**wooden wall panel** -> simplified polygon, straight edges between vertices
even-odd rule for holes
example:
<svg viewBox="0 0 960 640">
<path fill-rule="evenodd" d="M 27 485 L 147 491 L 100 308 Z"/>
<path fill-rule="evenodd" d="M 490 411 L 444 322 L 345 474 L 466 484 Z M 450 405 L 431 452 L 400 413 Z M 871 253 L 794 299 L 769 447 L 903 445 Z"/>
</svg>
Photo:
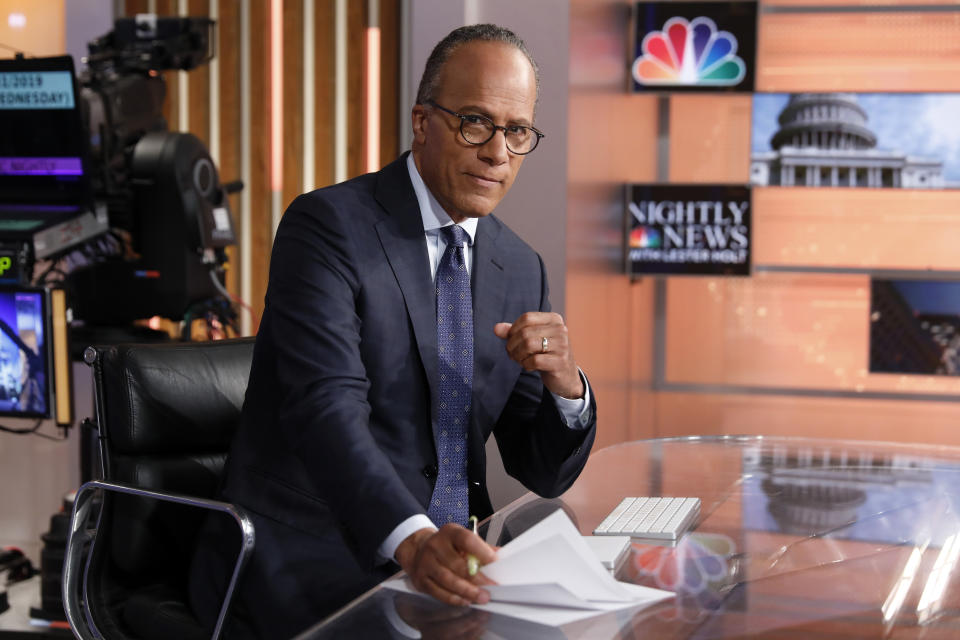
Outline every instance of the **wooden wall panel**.
<svg viewBox="0 0 960 640">
<path fill-rule="evenodd" d="M 960 430 L 956 429 L 958 410 L 956 402 L 923 402 L 896 400 L 868 401 L 856 398 L 806 397 L 693 393 L 659 391 L 656 395 L 656 429 L 652 436 L 665 437 L 692 435 L 725 435 L 744 434 L 839 438 L 907 443 L 931 443 L 960 446 Z"/>
<path fill-rule="evenodd" d="M 870 296 L 869 278 L 861 275 L 760 273 L 748 279 L 697 278 L 671 278 L 667 292 L 666 382 L 680 383 L 839 390 L 849 391 L 886 390 L 888 376 L 872 376 L 868 373 Z M 951 386 L 960 390 L 960 381 Z"/>
<path fill-rule="evenodd" d="M 15 0 L 0 0 L 0 58 L 12 58 L 15 53 L 22 53 L 27 57 L 59 56 L 65 53 L 67 46 L 67 12 L 64 0 L 33 0 L 29 3 Z M 77 59 L 75 63 L 79 71 L 80 63 Z"/>
<path fill-rule="evenodd" d="M 381 36 L 380 63 L 381 71 L 380 94 L 380 164 L 383 166 L 396 159 L 402 150 L 398 149 L 398 144 L 400 127 L 410 128 L 409 110 L 413 105 L 404 105 L 401 113 L 399 102 L 400 82 L 399 54 L 400 40 L 400 0 L 380 0 L 380 10 L 379 19 Z"/>
<path fill-rule="evenodd" d="M 125 0 L 124 13 L 125 16 L 133 16 L 139 13 L 147 13 L 149 4 L 148 0 Z"/>
<path fill-rule="evenodd" d="M 218 168 L 221 181 L 225 183 L 241 179 L 240 136 L 240 109 L 241 91 L 239 49 L 240 19 L 238 3 L 234 0 L 218 0 L 218 22 L 217 26 L 219 73 L 220 78 L 218 91 L 220 131 Z M 233 296 L 240 296 L 240 269 L 238 248 L 234 246 L 227 249 L 226 287 Z M 239 214 L 241 210 L 241 197 L 239 192 L 228 197 L 238 235 L 243 232 L 239 227 Z M 239 313 L 248 313 L 244 309 Z"/>
<path fill-rule="evenodd" d="M 302 164 L 303 152 L 303 23 L 304 17 L 303 2 L 294 0 L 287 0 L 283 6 L 283 113 L 282 117 L 283 135 L 283 179 L 281 205 L 284 209 L 296 196 L 303 192 L 303 168 Z"/>
<path fill-rule="evenodd" d="M 758 26 L 757 90 L 779 92 L 812 91 L 960 91 L 960 12 L 924 12 L 873 13 L 761 13 Z"/>
<path fill-rule="evenodd" d="M 269 29 L 270 9 L 269 0 L 250 0 L 250 47 L 251 73 L 249 91 L 251 110 L 250 116 L 251 182 L 247 187 L 250 191 L 250 228 L 243 230 L 250 245 L 252 280 L 250 284 L 250 298 L 247 302 L 259 318 L 262 314 L 269 270 L 269 261 L 273 238 L 270 195 L 270 91 L 269 64 L 270 38 Z"/>
<path fill-rule="evenodd" d="M 162 111 L 168 127 L 172 131 L 180 131 L 180 125 L 178 115 L 179 82 L 177 71 L 163 71 L 162 74 L 166 84 L 166 93 Z M 156 12 L 158 16 L 165 17 L 175 16 L 177 13 L 177 4 L 176 0 L 156 0 Z"/>
<path fill-rule="evenodd" d="M 751 109 L 751 95 L 688 95 L 676 94 L 670 97 L 670 140 L 669 179 L 674 182 L 745 183 L 749 181 Z"/>
<path fill-rule="evenodd" d="M 210 129 L 209 125 L 210 111 L 210 64 L 204 64 L 186 74 L 186 83 L 188 87 L 188 131 L 198 137 L 209 150 L 210 144 Z M 209 17 L 210 0 L 188 0 L 188 15 L 192 17 Z M 216 39 L 216 26 L 213 33 Z"/>
<path fill-rule="evenodd" d="M 315 132 L 314 143 L 315 171 L 314 182 L 317 187 L 328 186 L 334 182 L 334 119 L 335 75 L 334 34 L 335 20 L 334 1 L 325 0 L 315 4 L 314 66 L 315 76 Z"/>
<path fill-rule="evenodd" d="M 754 191 L 754 263 L 763 265 L 873 268 L 878 269 L 960 270 L 960 190 L 882 189 L 851 188 L 757 187 Z"/>
<path fill-rule="evenodd" d="M 778 273 L 759 273 L 748 279 L 696 278 L 673 278 L 669 280 L 666 314 L 666 382 L 705 385 L 741 385 L 745 387 L 856 393 L 903 393 L 960 395 L 960 380 L 957 376 L 880 374 L 869 372 L 870 339 L 870 277 L 865 275 Z"/>
<path fill-rule="evenodd" d="M 582 92 L 570 94 L 568 140 L 571 151 L 568 155 L 568 174 L 571 182 L 617 183 L 628 182 L 648 182 L 656 179 L 657 123 L 657 98 L 652 96 Z"/>
<path fill-rule="evenodd" d="M 354 177 L 366 173 L 366 138 L 365 131 L 366 109 L 365 72 L 366 68 L 367 18 L 367 3 L 358 1 L 347 2 L 347 59 L 348 68 L 359 73 L 351 72 L 347 79 L 347 178 Z"/>
</svg>

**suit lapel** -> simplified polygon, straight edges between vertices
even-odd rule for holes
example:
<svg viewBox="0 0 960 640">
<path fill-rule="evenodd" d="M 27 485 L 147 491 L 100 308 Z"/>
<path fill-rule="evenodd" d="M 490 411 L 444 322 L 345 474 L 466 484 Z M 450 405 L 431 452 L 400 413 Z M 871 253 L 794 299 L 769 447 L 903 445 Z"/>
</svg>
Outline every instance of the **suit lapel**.
<svg viewBox="0 0 960 640">
<path fill-rule="evenodd" d="M 473 281 L 474 337 L 475 362 L 474 383 L 474 397 L 481 403 L 488 385 L 489 375 L 499 354 L 504 350 L 503 341 L 493 333 L 493 327 L 498 322 L 504 321 L 503 315 L 507 288 L 504 257 L 497 242 L 500 230 L 499 221 L 489 216 L 479 220 L 474 248 Z"/>
<path fill-rule="evenodd" d="M 379 173 L 375 196 L 379 203 L 390 215 L 376 224 L 375 228 L 382 246 L 400 287 L 413 328 L 419 354 L 425 370 L 432 398 L 437 396 L 437 349 L 435 301 L 435 293 L 430 273 L 422 220 L 418 203 L 409 178 L 405 154 L 385 168 Z"/>
</svg>

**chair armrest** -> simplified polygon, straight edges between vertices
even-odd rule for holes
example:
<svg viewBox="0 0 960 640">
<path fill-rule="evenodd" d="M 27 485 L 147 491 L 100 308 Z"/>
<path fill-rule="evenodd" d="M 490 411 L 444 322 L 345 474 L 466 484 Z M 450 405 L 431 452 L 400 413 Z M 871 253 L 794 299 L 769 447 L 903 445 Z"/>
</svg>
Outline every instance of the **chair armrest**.
<svg viewBox="0 0 960 640">
<path fill-rule="evenodd" d="M 81 606 L 80 595 L 81 578 L 80 573 L 83 564 L 83 605 L 89 602 L 86 592 L 87 576 L 100 522 L 92 529 L 87 528 L 93 505 L 93 498 L 98 490 L 187 505 L 228 514 L 236 521 L 240 529 L 242 540 L 240 549 L 212 636 L 212 640 L 219 640 L 237 582 L 253 550 L 255 542 L 254 526 L 251 519 L 242 508 L 227 502 L 185 495 L 146 489 L 126 484 L 96 480 L 85 483 L 77 492 L 74 503 L 62 577 L 63 603 L 67 619 L 75 635 L 82 640 L 100 640 L 102 636 L 93 621 L 86 606 Z M 91 545 L 85 564 L 82 558 L 84 549 L 89 541 Z"/>
</svg>

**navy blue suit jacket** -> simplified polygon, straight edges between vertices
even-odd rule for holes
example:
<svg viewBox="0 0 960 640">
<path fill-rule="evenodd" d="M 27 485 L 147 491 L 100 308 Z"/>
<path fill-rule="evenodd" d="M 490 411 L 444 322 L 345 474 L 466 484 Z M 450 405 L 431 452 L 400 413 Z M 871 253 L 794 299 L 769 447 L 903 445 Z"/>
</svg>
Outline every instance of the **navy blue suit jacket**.
<svg viewBox="0 0 960 640">
<path fill-rule="evenodd" d="M 257 515 L 257 546 L 247 580 L 267 580 L 276 589 L 283 571 L 329 572 L 329 581 L 313 577 L 311 589 L 329 591 L 331 607 L 386 576 L 377 550 L 389 533 L 405 518 L 425 511 L 433 490 L 437 461 L 435 452 L 437 373 L 435 294 L 418 203 L 409 178 L 405 155 L 380 171 L 298 197 L 286 210 L 275 239 L 268 287 L 241 424 L 230 455 L 224 494 Z M 546 274 L 541 258 L 493 214 L 479 220 L 473 252 L 472 281 L 475 335 L 475 361 L 468 471 L 471 484 L 471 513 L 483 517 L 492 512 L 485 484 L 485 441 L 494 432 L 507 471 L 540 496 L 557 496 L 573 483 L 586 461 L 595 433 L 595 406 L 590 406 L 590 428 L 578 431 L 566 427 L 538 374 L 527 372 L 509 357 L 492 329 L 497 322 L 511 322 L 527 311 L 550 310 Z"/>
</svg>

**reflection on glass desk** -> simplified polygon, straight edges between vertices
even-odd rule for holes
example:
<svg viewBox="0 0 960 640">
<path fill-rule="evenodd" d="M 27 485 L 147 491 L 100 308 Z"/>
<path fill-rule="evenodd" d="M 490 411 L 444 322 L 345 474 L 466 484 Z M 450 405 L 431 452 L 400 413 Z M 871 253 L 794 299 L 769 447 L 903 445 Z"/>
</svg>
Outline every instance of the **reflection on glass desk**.
<svg viewBox="0 0 960 640">
<path fill-rule="evenodd" d="M 618 579 L 675 592 L 675 598 L 650 607 L 604 615 L 556 629 L 491 615 L 478 609 L 449 607 L 423 598 L 374 589 L 301 636 L 305 638 L 386 637 L 465 638 L 879 638 L 960 638 L 960 448 L 831 440 L 754 437 L 709 437 L 638 441 L 595 451 L 575 485 L 559 499 L 543 500 L 528 494 L 490 517 L 483 533 L 489 543 L 502 544 L 558 507 L 566 511 L 583 534 L 588 535 L 625 496 L 685 496 L 701 498 L 700 519 L 674 546 L 634 539 L 629 557 L 617 572 Z"/>
</svg>

